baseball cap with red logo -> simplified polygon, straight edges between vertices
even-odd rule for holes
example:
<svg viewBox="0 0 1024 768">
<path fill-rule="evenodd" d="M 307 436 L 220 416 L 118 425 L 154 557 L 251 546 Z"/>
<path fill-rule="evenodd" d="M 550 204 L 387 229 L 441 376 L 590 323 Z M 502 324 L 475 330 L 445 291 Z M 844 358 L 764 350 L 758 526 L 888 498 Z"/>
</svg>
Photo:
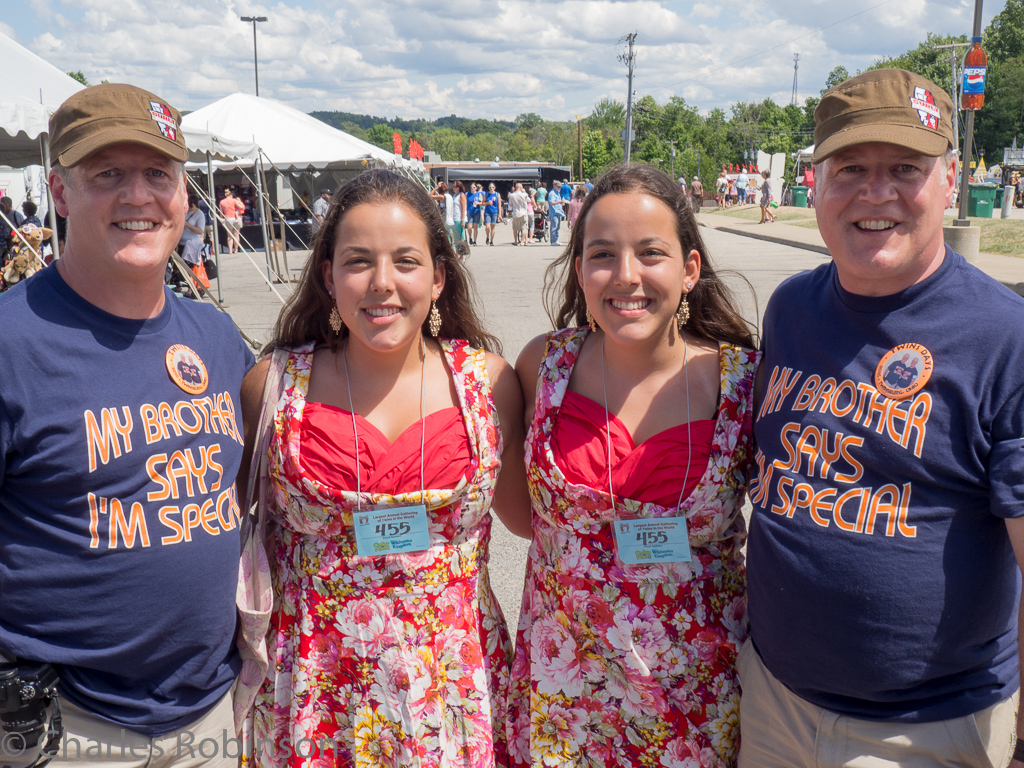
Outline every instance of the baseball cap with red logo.
<svg viewBox="0 0 1024 768">
<path fill-rule="evenodd" d="M 953 103 L 947 92 L 922 76 L 898 68 L 884 68 L 866 72 L 849 79 L 831 89 L 823 96 L 814 113 L 816 123 L 813 162 L 817 163 L 846 148 L 864 143 L 881 143 L 899 146 L 927 156 L 940 156 L 953 146 L 952 115 Z"/>
<path fill-rule="evenodd" d="M 84 89 L 69 97 L 49 119 L 50 148 L 53 161 L 65 167 L 75 166 L 91 154 L 113 144 L 125 142 L 144 145 L 176 161 L 183 162 L 189 157 L 180 125 L 181 117 L 180 112 L 152 93 L 131 85 L 121 84 L 102 84 Z"/>
</svg>

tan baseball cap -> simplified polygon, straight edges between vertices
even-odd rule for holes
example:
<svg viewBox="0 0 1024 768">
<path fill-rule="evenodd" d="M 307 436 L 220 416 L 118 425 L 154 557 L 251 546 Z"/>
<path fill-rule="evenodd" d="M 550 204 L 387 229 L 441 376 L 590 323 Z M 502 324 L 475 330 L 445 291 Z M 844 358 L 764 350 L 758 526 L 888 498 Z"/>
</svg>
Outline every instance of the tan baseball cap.
<svg viewBox="0 0 1024 768">
<path fill-rule="evenodd" d="M 131 85 L 123 84 L 102 84 L 84 89 L 69 97 L 49 119 L 50 150 L 53 161 L 65 167 L 75 166 L 89 155 L 112 144 L 127 142 L 145 145 L 174 160 L 184 162 L 189 157 L 180 126 L 181 118 L 180 112 L 152 93 Z"/>
<path fill-rule="evenodd" d="M 849 79 L 831 89 L 823 96 L 814 113 L 816 124 L 814 135 L 815 145 L 812 161 L 818 163 L 839 151 L 855 145 L 867 143 L 883 143 L 904 147 L 922 155 L 939 156 L 951 148 L 953 141 L 952 117 L 953 103 L 947 92 L 927 79 L 911 72 L 895 68 L 885 68 L 866 72 Z"/>
</svg>

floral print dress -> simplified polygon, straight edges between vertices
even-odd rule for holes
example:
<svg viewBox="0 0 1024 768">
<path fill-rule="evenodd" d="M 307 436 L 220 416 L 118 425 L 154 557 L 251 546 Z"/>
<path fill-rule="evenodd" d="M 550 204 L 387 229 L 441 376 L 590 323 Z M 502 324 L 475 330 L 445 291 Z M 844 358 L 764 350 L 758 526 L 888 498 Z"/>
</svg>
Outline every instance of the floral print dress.
<svg viewBox="0 0 1024 768">
<path fill-rule="evenodd" d="M 426 489 L 430 539 L 429 550 L 401 555 L 358 558 L 351 529 L 357 493 L 327 486 L 304 470 L 300 450 L 303 413 L 313 357 L 312 344 L 293 351 L 288 358 L 268 456 L 277 529 L 271 553 L 276 598 L 268 641 L 270 671 L 255 705 L 258 766 L 320 768 L 331 766 L 448 768 L 483 768 L 507 763 L 504 730 L 512 644 L 490 585 L 487 566 L 491 522 L 489 508 L 500 463 L 501 441 L 482 350 L 470 348 L 465 341 L 442 340 L 441 347 L 453 376 L 472 450 L 469 478 L 453 489 Z M 363 493 L 362 504 L 401 506 L 421 503 L 418 491 L 396 495 Z"/>
<path fill-rule="evenodd" d="M 753 379 L 760 353 L 736 346 L 720 344 L 720 402 L 707 469 L 681 508 L 688 522 L 692 561 L 651 565 L 623 565 L 616 555 L 611 524 L 613 517 L 607 489 L 569 483 L 553 458 L 551 438 L 572 370 L 589 329 L 582 328 L 550 333 L 539 376 L 535 415 L 527 436 L 527 471 L 532 501 L 534 536 L 530 551 L 513 668 L 509 720 L 509 749 L 514 766 L 550 766 L 702 768 L 734 766 L 738 745 L 739 689 L 734 657 L 746 636 L 744 571 L 741 550 L 746 533 L 740 510 L 750 471 Z M 675 509 L 616 496 L 618 517 L 676 516 Z"/>
</svg>

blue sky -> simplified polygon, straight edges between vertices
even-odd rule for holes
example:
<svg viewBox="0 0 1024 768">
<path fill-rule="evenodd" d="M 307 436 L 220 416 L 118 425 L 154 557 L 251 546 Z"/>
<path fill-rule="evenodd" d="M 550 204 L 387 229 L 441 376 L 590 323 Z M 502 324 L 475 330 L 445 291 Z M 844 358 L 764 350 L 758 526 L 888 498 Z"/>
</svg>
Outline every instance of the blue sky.
<svg viewBox="0 0 1024 768">
<path fill-rule="evenodd" d="M 305 111 L 332 109 L 389 116 L 433 118 L 453 113 L 468 117 L 511 119 L 528 111 L 553 120 L 587 115 L 600 98 L 626 99 L 626 66 L 616 58 L 625 51 L 622 35 L 637 32 L 634 89 L 661 102 L 678 95 L 702 111 L 770 97 L 782 105 L 790 102 L 793 80 L 793 53 L 799 53 L 798 97 L 817 96 L 833 66 L 843 65 L 853 73 L 883 56 L 898 54 L 924 40 L 927 32 L 970 34 L 974 0 L 703 0 L 692 2 L 661 0 L 401 0 L 250 2 L 184 2 L 180 0 L 25 0 L 6 4 L 0 30 L 63 70 L 82 70 L 91 81 L 131 82 L 156 92 L 181 109 L 194 110 L 236 91 L 254 91 L 252 25 L 238 20 L 243 14 L 269 17 L 258 29 L 260 93 Z M 1005 3 L 989 1 L 982 17 L 986 26 Z"/>
</svg>

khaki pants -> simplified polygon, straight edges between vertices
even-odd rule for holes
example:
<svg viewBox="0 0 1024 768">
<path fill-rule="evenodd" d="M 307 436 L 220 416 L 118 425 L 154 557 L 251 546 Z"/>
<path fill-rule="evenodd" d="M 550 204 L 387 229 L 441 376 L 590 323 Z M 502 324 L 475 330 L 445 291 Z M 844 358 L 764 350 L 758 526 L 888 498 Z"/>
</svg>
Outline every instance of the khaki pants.
<svg viewBox="0 0 1024 768">
<path fill-rule="evenodd" d="M 230 690 L 210 711 L 189 726 L 159 737 L 151 737 L 129 730 L 84 711 L 65 700 L 61 701 L 63 723 L 65 731 L 58 753 L 50 765 L 62 768 L 73 765 L 83 768 L 237 768 L 242 745 L 235 732 Z"/>
<path fill-rule="evenodd" d="M 741 745 L 738 761 L 739 768 L 979 768 L 1003 768 L 1009 763 L 1014 737 L 1018 693 L 988 709 L 961 718 L 929 723 L 894 723 L 870 721 L 839 715 L 811 704 L 791 692 L 771 675 L 748 640 L 740 650 L 737 663 L 742 690 L 740 713 Z"/>
</svg>

